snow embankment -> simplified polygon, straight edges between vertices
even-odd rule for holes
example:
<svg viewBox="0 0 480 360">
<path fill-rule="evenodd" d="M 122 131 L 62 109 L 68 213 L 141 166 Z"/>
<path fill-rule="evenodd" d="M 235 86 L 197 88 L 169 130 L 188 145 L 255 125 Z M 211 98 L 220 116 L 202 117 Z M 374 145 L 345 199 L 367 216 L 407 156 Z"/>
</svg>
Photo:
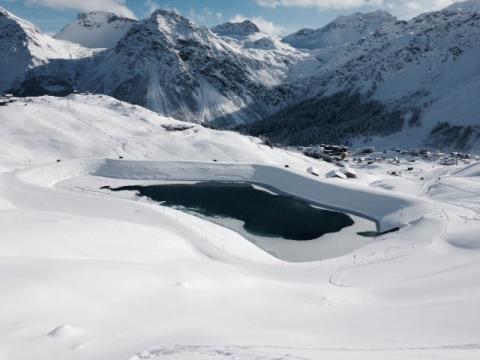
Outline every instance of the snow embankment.
<svg viewBox="0 0 480 360">
<path fill-rule="evenodd" d="M 147 180 L 192 181 L 240 181 L 253 183 L 273 188 L 287 194 L 304 199 L 321 206 L 334 209 L 344 210 L 376 221 L 380 232 L 388 231 L 397 228 L 402 228 L 414 223 L 421 224 L 428 221 L 432 226 L 432 235 L 438 232 L 442 227 L 437 226 L 438 217 L 434 216 L 430 217 L 432 213 L 436 213 L 437 209 L 429 202 L 391 192 L 368 188 L 350 183 L 346 184 L 310 177 L 295 171 L 291 171 L 274 166 L 262 165 L 230 164 L 214 164 L 195 162 L 140 162 L 108 160 L 99 166 L 98 170 L 94 174 L 99 176 L 124 179 Z"/>
<path fill-rule="evenodd" d="M 480 178 L 480 163 L 474 163 L 462 169 L 454 174 L 455 176 L 460 177 Z"/>
<path fill-rule="evenodd" d="M 294 169 L 285 169 L 272 165 L 228 163 L 189 162 L 175 161 L 135 161 L 106 159 L 108 160 L 79 160 L 53 164 L 49 166 L 33 168 L 16 173 L 22 181 L 40 186 L 52 187 L 63 181 L 86 175 L 117 179 L 144 181 L 232 181 L 247 182 L 274 189 L 278 192 L 300 198 L 322 207 L 344 211 L 376 221 L 379 233 L 399 228 L 405 231 L 413 231 L 417 239 L 434 239 L 439 237 L 443 231 L 445 220 L 441 210 L 433 202 L 399 193 L 365 186 L 360 183 L 340 181 L 312 176 Z"/>
</svg>

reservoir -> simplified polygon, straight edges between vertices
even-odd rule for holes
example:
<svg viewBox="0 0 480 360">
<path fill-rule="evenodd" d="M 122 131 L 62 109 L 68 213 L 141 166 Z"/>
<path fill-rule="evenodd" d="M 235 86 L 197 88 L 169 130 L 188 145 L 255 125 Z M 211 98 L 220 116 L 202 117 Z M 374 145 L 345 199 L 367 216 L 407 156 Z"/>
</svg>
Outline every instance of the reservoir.
<svg viewBox="0 0 480 360">
<path fill-rule="evenodd" d="M 360 247 L 373 240 L 359 235 L 358 232 L 375 230 L 375 224 L 371 221 L 341 212 L 329 210 L 315 206 L 304 200 L 278 193 L 272 190 L 248 183 L 230 182 L 213 182 L 184 183 L 149 185 L 136 185 L 113 188 L 104 187 L 112 191 L 134 191 L 139 197 L 146 197 L 162 205 L 186 212 L 223 226 L 235 231 L 274 256 L 290 261 L 310 261 L 340 256 Z"/>
</svg>

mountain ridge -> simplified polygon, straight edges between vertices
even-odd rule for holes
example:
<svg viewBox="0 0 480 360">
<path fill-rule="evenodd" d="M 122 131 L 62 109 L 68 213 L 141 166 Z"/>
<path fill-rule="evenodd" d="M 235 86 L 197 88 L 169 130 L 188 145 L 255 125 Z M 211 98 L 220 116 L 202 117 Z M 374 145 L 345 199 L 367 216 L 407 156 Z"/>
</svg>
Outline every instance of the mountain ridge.
<svg viewBox="0 0 480 360">
<path fill-rule="evenodd" d="M 237 39 L 219 35 L 207 28 L 199 26 L 176 12 L 158 9 L 149 18 L 134 23 L 114 47 L 83 57 L 72 59 L 60 57 L 26 69 L 25 81 L 13 89 L 17 95 L 65 94 L 74 90 L 110 95 L 122 100 L 147 107 L 161 114 L 196 123 L 212 123 L 216 126 L 231 128 L 240 125 L 256 123 L 245 130 L 289 144 L 302 144 L 306 141 L 373 144 L 406 143 L 412 146 L 430 145 L 468 148 L 476 145 L 480 139 L 477 133 L 479 107 L 474 98 L 475 91 L 480 88 L 480 69 L 475 61 L 480 55 L 480 16 L 478 12 L 461 10 L 462 2 L 440 11 L 423 14 L 409 21 L 399 21 L 384 12 L 351 15 L 363 24 L 370 15 L 381 20 L 382 25 L 373 31 L 368 30 L 359 40 L 312 50 L 298 50 L 271 37 Z M 342 16 L 324 28 L 324 32 L 352 22 Z M 364 117 L 368 103 L 379 111 L 376 116 Z M 468 140 L 457 143 L 450 138 L 457 137 L 460 131 Z M 283 128 L 288 137 L 276 135 L 276 129 Z M 326 114 L 333 114 L 336 120 L 325 118 Z M 251 24 L 240 23 L 241 30 Z M 340 125 L 338 121 L 347 121 L 349 125 Z M 331 113 L 323 109 L 337 109 Z"/>
<path fill-rule="evenodd" d="M 480 139 L 479 118 L 480 108 L 474 100 L 476 93 L 470 90 L 480 88 L 480 68 L 475 60 L 480 54 L 480 14 L 476 12 L 454 11 L 448 8 L 441 11 L 423 14 L 409 21 L 400 21 L 381 28 L 357 43 L 314 52 L 323 65 L 310 80 L 310 90 L 299 103 L 283 110 L 276 118 L 270 117 L 262 123 L 252 125 L 252 134 L 261 133 L 281 142 L 302 142 L 301 133 L 308 134 L 304 138 L 312 140 L 312 134 L 318 133 L 318 142 L 331 141 L 350 144 L 379 145 L 386 147 L 389 142 L 393 146 L 432 146 L 463 150 L 478 146 Z M 380 118 L 363 119 L 362 107 L 371 102 L 380 106 Z M 334 113 L 326 112 L 324 117 L 320 111 L 320 105 L 337 109 Z M 301 121 L 288 125 L 296 114 L 302 114 Z M 341 109 L 341 103 L 347 103 L 359 108 Z M 390 114 L 400 114 L 401 118 L 395 115 L 396 121 L 390 121 Z M 286 128 L 287 139 L 278 129 Z M 357 119 L 351 114 L 355 109 L 359 111 Z M 333 134 L 325 139 L 325 133 Z M 443 134 L 437 131 L 443 128 Z M 339 129 L 346 130 L 342 134 Z M 362 99 L 359 103 L 356 98 Z"/>
<path fill-rule="evenodd" d="M 222 36 L 231 37 L 237 39 L 245 39 L 252 35 L 256 34 L 261 32 L 257 25 L 253 22 L 249 20 L 245 20 L 241 22 L 228 22 L 212 27 L 210 30 L 218 35 Z"/>
<path fill-rule="evenodd" d="M 30 70 L 47 64 L 53 59 L 76 59 L 91 56 L 94 50 L 83 48 L 82 46 L 68 42 L 55 39 L 45 34 L 35 25 L 12 14 L 0 6 L 0 55 L 0 69 L 3 73 L 0 77 L 0 93 L 10 90 L 23 82 Z"/>
<path fill-rule="evenodd" d="M 295 48 L 313 50 L 333 46 L 341 46 L 350 43 L 356 43 L 366 36 L 368 36 L 375 31 L 388 24 L 396 22 L 398 20 L 387 12 L 380 10 L 368 13 L 357 13 L 347 16 L 340 16 L 323 27 L 315 30 L 309 28 L 305 28 L 284 37 L 282 41 L 291 45 Z"/>
<path fill-rule="evenodd" d="M 149 18 L 134 25 L 116 47 L 98 56 L 80 81 L 80 89 L 109 94 L 139 105 L 143 105 L 160 113 L 195 122 L 206 122 L 217 119 L 225 123 L 238 123 L 247 122 L 249 118 L 258 119 L 261 109 L 254 111 L 247 107 L 262 96 L 272 107 L 277 98 L 269 94 L 270 90 L 281 83 L 290 64 L 305 56 L 295 51 L 265 53 L 259 50 L 244 49 L 241 45 L 226 41 L 206 28 L 198 26 L 177 13 L 158 9 Z"/>
<path fill-rule="evenodd" d="M 98 11 L 87 13 L 79 13 L 77 17 L 77 21 L 71 23 L 64 27 L 61 31 L 54 35 L 54 38 L 80 44 L 85 47 L 92 48 L 110 48 L 116 45 L 121 38 L 125 36 L 128 31 L 136 22 L 135 20 L 119 16 L 113 13 Z"/>
</svg>

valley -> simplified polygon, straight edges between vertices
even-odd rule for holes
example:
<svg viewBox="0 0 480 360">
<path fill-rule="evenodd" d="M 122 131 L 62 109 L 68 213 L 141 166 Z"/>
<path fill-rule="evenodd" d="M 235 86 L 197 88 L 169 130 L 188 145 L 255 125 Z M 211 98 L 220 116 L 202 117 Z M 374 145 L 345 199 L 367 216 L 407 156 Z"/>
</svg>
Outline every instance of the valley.
<svg viewBox="0 0 480 360">
<path fill-rule="evenodd" d="M 153 9 L 145 19 L 128 18 L 130 1 L 116 3 L 118 13 L 97 10 L 83 13 L 56 34 L 46 34 L 35 25 L 0 7 L 0 318 L 0 359 L 26 360 L 208 360 L 397 360 L 412 359 L 477 360 L 480 356 L 480 108 L 479 101 L 480 1 L 471 0 L 402 20 L 382 10 L 340 16 L 319 29 L 307 28 L 281 36 L 266 33 L 265 24 L 242 18 L 206 27 L 171 9 Z M 45 9 L 36 3 L 7 2 L 8 8 Z M 280 2 L 268 11 L 280 11 Z"/>
</svg>

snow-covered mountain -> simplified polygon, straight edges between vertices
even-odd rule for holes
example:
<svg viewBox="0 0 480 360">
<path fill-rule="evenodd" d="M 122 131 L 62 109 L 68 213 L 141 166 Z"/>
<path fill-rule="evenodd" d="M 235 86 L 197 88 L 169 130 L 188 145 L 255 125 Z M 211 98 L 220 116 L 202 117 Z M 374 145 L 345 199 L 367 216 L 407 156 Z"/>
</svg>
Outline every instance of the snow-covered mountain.
<svg viewBox="0 0 480 360">
<path fill-rule="evenodd" d="M 253 21 L 247 20 L 242 21 L 244 22 L 229 22 L 215 26 L 210 30 L 218 35 L 237 39 L 244 40 L 255 34 L 261 33 L 261 32 L 257 25 L 252 22 Z"/>
<path fill-rule="evenodd" d="M 385 26 L 397 22 L 396 18 L 384 11 L 377 11 L 369 13 L 358 13 L 348 16 L 341 16 L 325 26 L 317 30 L 306 28 L 300 30 L 283 38 L 284 42 L 289 44 L 296 48 L 303 49 L 319 49 L 331 46 L 341 46 L 347 44 L 352 44 L 359 41 L 363 38 L 370 35 L 377 30 Z"/>
<path fill-rule="evenodd" d="M 53 38 L 69 41 L 90 48 L 110 48 L 115 46 L 118 42 L 128 31 L 136 21 L 128 18 L 118 16 L 113 13 L 98 11 L 78 14 L 78 20 L 69 24 L 53 37 Z"/>
<path fill-rule="evenodd" d="M 468 0 L 459 3 L 455 3 L 446 8 L 448 9 L 447 10 L 453 11 L 468 12 L 480 12 L 480 1 L 476 0 Z"/>
<path fill-rule="evenodd" d="M 273 50 L 284 50 L 288 52 L 292 52 L 294 48 L 282 41 L 279 37 L 270 35 L 264 32 L 262 32 L 256 24 L 249 20 L 245 20 L 241 22 L 229 22 L 215 26 L 216 27 L 211 28 L 211 31 L 229 41 L 233 40 L 239 42 L 246 49 Z"/>
<path fill-rule="evenodd" d="M 79 89 L 112 95 L 120 99 L 148 107 L 162 114 L 193 122 L 214 121 L 227 124 L 249 122 L 260 119 L 264 113 L 281 105 L 289 94 L 276 90 L 289 75 L 291 68 L 297 63 L 310 56 L 290 48 L 284 48 L 267 51 L 256 49 L 245 49 L 242 43 L 231 41 L 217 35 L 205 27 L 198 26 L 174 11 L 158 10 L 149 18 L 134 25 L 126 35 L 114 48 L 96 56 L 79 79 Z"/>
<path fill-rule="evenodd" d="M 47 64 L 53 59 L 75 59 L 92 55 L 92 50 L 86 49 L 78 45 L 63 41 L 54 39 L 43 33 L 34 25 L 22 19 L 17 17 L 6 10 L 0 7 L 0 93 L 5 92 L 20 83 L 24 80 L 29 70 Z"/>
<path fill-rule="evenodd" d="M 213 122 L 227 126 L 259 120 L 264 114 L 273 112 L 294 98 L 292 91 L 284 86 L 285 81 L 309 75 L 296 66 L 307 59 L 315 63 L 315 58 L 278 41 L 256 40 L 250 43 L 219 36 L 208 29 L 197 25 L 174 11 L 157 10 L 149 18 L 134 24 L 116 46 L 101 52 L 90 58 L 79 61 L 64 61 L 46 65 L 29 72 L 26 81 L 14 91 L 20 96 L 31 95 L 51 94 L 50 89 L 56 85 L 58 95 L 73 89 L 81 91 L 107 94 L 132 103 L 145 106 L 162 114 L 194 122 Z"/>
<path fill-rule="evenodd" d="M 477 60 L 480 54 L 480 14 L 475 10 L 480 1 L 467 1 L 437 12 L 424 14 L 409 21 L 397 21 L 391 16 L 382 12 L 341 17 L 318 33 L 324 35 L 320 49 L 299 50 L 274 38 L 258 33 L 253 23 L 225 24 L 213 29 L 223 36 L 196 24 L 175 12 L 158 9 L 147 19 L 136 22 L 115 46 L 82 59 L 69 59 L 64 50 L 74 45 L 48 37 L 21 20 L 10 15 L 1 17 L 4 24 L 19 37 L 17 49 L 24 47 L 26 55 L 18 56 L 11 53 L 13 35 L 1 37 L 2 67 L 9 75 L 17 70 L 26 81 L 15 87 L 15 93 L 21 95 L 62 94 L 74 90 L 107 94 L 122 100 L 147 107 L 161 114 L 193 122 L 213 122 L 220 127 L 256 123 L 244 129 L 256 135 L 262 134 L 282 143 L 301 144 L 332 142 L 352 143 L 365 142 L 387 147 L 392 145 L 445 147 L 467 149 L 479 143 L 480 135 L 479 120 L 480 106 L 476 98 L 480 88 L 480 70 Z M 29 60 L 22 69 L 12 65 L 17 58 Z M 15 84 L 7 75 L 2 78 L 6 84 Z"/>
<path fill-rule="evenodd" d="M 253 134 L 265 133 L 277 141 L 291 143 L 351 142 L 364 141 L 384 147 L 429 145 L 443 148 L 447 147 L 465 149 L 478 146 L 480 137 L 480 106 L 476 100 L 480 87 L 480 68 L 477 60 L 480 55 L 480 13 L 458 10 L 463 7 L 461 3 L 441 11 L 421 15 L 409 21 L 402 21 L 388 24 L 356 43 L 315 51 L 316 56 L 323 65 L 310 80 L 309 90 L 303 94 L 303 100 L 260 123 L 254 125 Z"/>
</svg>

